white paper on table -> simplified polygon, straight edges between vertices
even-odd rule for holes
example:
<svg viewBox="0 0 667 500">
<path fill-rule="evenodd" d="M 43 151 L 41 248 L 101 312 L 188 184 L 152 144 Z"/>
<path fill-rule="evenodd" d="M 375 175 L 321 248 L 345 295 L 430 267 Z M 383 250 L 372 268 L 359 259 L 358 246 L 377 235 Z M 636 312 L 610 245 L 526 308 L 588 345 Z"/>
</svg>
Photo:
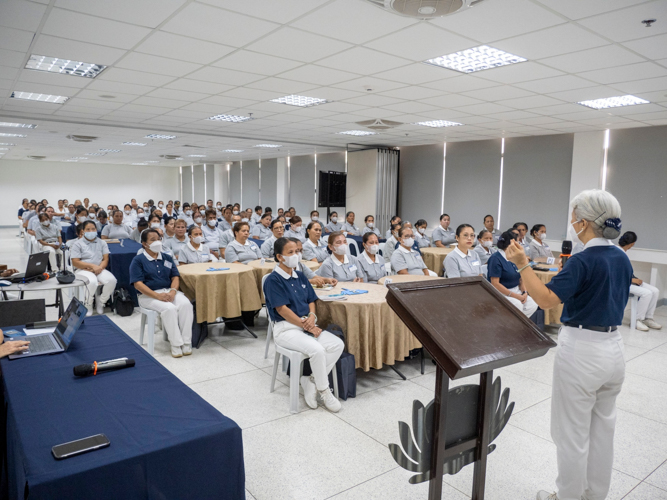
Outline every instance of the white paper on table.
<svg viewBox="0 0 667 500">
<path fill-rule="evenodd" d="M 24 333 L 29 336 L 32 335 L 45 334 L 52 333 L 56 330 L 53 326 L 48 328 L 29 329 L 25 328 L 23 329 Z"/>
</svg>

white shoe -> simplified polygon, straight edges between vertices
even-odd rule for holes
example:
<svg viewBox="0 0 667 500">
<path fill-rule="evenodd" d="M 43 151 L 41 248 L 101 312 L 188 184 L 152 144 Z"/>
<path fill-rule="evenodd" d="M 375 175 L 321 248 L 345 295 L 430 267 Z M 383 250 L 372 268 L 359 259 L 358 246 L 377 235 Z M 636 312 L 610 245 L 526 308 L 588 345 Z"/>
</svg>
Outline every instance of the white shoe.
<svg viewBox="0 0 667 500">
<path fill-rule="evenodd" d="M 657 323 L 653 318 L 648 318 L 644 320 L 643 319 L 643 324 L 649 328 L 652 329 L 660 330 L 662 327 L 662 325 Z"/>
<path fill-rule="evenodd" d="M 335 397 L 330 388 L 328 388 L 323 391 L 319 391 L 319 394 L 325 407 L 332 412 L 338 412 L 341 408 L 341 404 L 339 400 Z"/>
<path fill-rule="evenodd" d="M 101 300 L 97 296 L 95 306 L 97 314 L 100 315 L 104 314 L 104 305 Z"/>
<path fill-rule="evenodd" d="M 192 345 L 190 344 L 184 344 L 182 347 L 182 352 L 183 356 L 188 356 L 192 354 Z"/>
<path fill-rule="evenodd" d="M 93 315 L 93 304 L 91 303 L 86 303 L 85 306 L 87 310 L 86 317 L 89 317 Z"/>
<path fill-rule="evenodd" d="M 537 500 L 558 500 L 557 494 L 555 493 L 550 493 L 544 490 L 542 490 L 537 493 Z"/>
<path fill-rule="evenodd" d="M 171 349 L 171 353 L 172 357 L 177 358 L 179 358 L 183 356 L 183 352 L 181 346 L 173 346 L 172 344 Z"/>
<path fill-rule="evenodd" d="M 304 398 L 308 406 L 312 409 L 318 409 L 317 396 L 317 390 L 313 380 L 311 376 L 301 376 L 300 381 L 304 394 Z"/>
<path fill-rule="evenodd" d="M 637 320 L 636 323 L 636 330 L 640 331 L 645 332 L 649 331 L 649 327 L 645 325 L 643 321 L 641 320 Z"/>
</svg>

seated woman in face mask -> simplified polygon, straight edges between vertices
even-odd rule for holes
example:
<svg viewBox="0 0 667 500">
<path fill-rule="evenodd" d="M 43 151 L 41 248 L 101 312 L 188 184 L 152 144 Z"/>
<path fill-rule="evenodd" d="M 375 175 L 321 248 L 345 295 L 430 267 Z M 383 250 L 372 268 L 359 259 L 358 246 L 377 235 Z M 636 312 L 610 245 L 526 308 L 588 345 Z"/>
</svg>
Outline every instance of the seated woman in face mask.
<svg viewBox="0 0 667 500">
<path fill-rule="evenodd" d="M 290 218 L 290 228 L 285 233 L 285 237 L 290 238 L 296 238 L 302 243 L 306 242 L 306 238 L 302 218 L 296 215 Z"/>
<path fill-rule="evenodd" d="M 386 276 L 386 272 L 385 261 L 379 253 L 379 240 L 377 234 L 372 232 L 366 232 L 362 238 L 364 250 L 361 255 L 357 258 L 357 263 L 363 274 L 364 282 L 373 283 L 377 283 L 380 278 Z"/>
<path fill-rule="evenodd" d="M 546 258 L 553 257 L 553 253 L 546 243 L 546 227 L 542 224 L 535 224 L 530 232 L 531 237 L 533 238 L 528 246 L 527 255 L 530 260 L 536 261 L 539 259 L 543 262 Z"/>
<path fill-rule="evenodd" d="M 184 246 L 180 250 L 178 259 L 180 264 L 204 263 L 211 262 L 217 262 L 218 259 L 211 253 L 209 248 L 204 242 L 204 238 L 201 227 L 194 225 L 188 229 L 189 242 Z"/>
<path fill-rule="evenodd" d="M 343 230 L 343 223 L 339 221 L 338 215 L 336 211 L 330 213 L 330 221 L 324 228 L 324 233 L 330 233 Z M 319 216 L 319 214 L 316 215 Z"/>
<path fill-rule="evenodd" d="M 428 276 L 430 275 L 429 271 L 418 251 L 412 248 L 414 241 L 412 228 L 404 224 L 398 231 L 398 239 L 399 247 L 391 254 L 391 266 L 397 274 L 423 275 Z"/>
<path fill-rule="evenodd" d="M 367 215 L 364 220 L 365 226 L 361 231 L 361 237 L 368 233 L 374 233 L 379 238 L 381 237 L 381 233 L 375 226 L 374 215 Z"/>
<path fill-rule="evenodd" d="M 494 236 L 492 232 L 487 229 L 483 229 L 478 235 L 478 243 L 476 247 L 475 245 L 474 251 L 478 256 L 481 265 L 483 266 L 487 264 L 489 259 L 493 254 L 497 252 L 497 248 L 493 247 Z"/>
<path fill-rule="evenodd" d="M 414 238 L 418 244 L 419 248 L 430 247 L 431 243 L 429 237 L 425 233 L 427 226 L 427 221 L 423 219 L 419 219 L 415 224 L 416 233 L 414 231 Z"/>
<path fill-rule="evenodd" d="M 322 264 L 315 274 L 325 278 L 333 278 L 340 282 L 364 282 L 364 277 L 363 272 L 357 262 L 357 258 L 348 254 L 348 246 L 345 235 L 341 232 L 337 231 L 330 234 L 328 240 L 328 247 L 332 252 L 330 256 L 322 262 Z"/>
</svg>

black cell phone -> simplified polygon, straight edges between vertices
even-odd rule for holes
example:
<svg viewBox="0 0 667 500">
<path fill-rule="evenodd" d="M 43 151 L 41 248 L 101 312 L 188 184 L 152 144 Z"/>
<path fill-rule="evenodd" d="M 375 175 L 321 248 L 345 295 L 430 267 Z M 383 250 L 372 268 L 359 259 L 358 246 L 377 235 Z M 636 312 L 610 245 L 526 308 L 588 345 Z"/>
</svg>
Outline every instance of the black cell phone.
<svg viewBox="0 0 667 500">
<path fill-rule="evenodd" d="M 88 452 L 107 447 L 111 444 L 109 440 L 104 434 L 99 434 L 69 442 L 57 445 L 52 447 L 52 454 L 58 460 L 67 458 Z"/>
</svg>

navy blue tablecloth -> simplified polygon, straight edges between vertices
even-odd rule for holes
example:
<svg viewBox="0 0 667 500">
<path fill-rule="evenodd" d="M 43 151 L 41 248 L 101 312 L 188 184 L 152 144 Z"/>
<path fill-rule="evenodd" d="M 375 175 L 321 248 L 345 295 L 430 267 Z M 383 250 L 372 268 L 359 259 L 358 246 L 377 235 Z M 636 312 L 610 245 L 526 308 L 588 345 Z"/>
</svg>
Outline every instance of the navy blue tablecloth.
<svg viewBox="0 0 667 500">
<path fill-rule="evenodd" d="M 140 244 L 130 239 L 123 239 L 123 246 L 119 243 L 114 243 L 108 244 L 109 250 L 109 259 L 108 270 L 116 277 L 117 281 L 116 289 L 122 288 L 126 288 L 132 297 L 135 307 L 138 307 L 137 293 L 134 287 L 130 283 L 130 266 L 133 259 L 142 247 Z"/>
<path fill-rule="evenodd" d="M 86 319 L 66 353 L 13 360 L 1 359 L 4 395 L 7 406 L 7 422 L 9 498 L 22 499 L 26 490 L 28 499 L 189 499 L 245 499 L 245 477 L 241 428 L 236 423 L 221 414 L 166 369 L 105 316 L 94 316 Z M 52 446 L 99 433 L 105 433 L 112 444 L 106 448 L 63 460 L 55 460 L 51 453 Z M 72 367 L 79 364 L 128 356 L 136 360 L 135 367 L 83 378 L 73 377 Z"/>
</svg>

